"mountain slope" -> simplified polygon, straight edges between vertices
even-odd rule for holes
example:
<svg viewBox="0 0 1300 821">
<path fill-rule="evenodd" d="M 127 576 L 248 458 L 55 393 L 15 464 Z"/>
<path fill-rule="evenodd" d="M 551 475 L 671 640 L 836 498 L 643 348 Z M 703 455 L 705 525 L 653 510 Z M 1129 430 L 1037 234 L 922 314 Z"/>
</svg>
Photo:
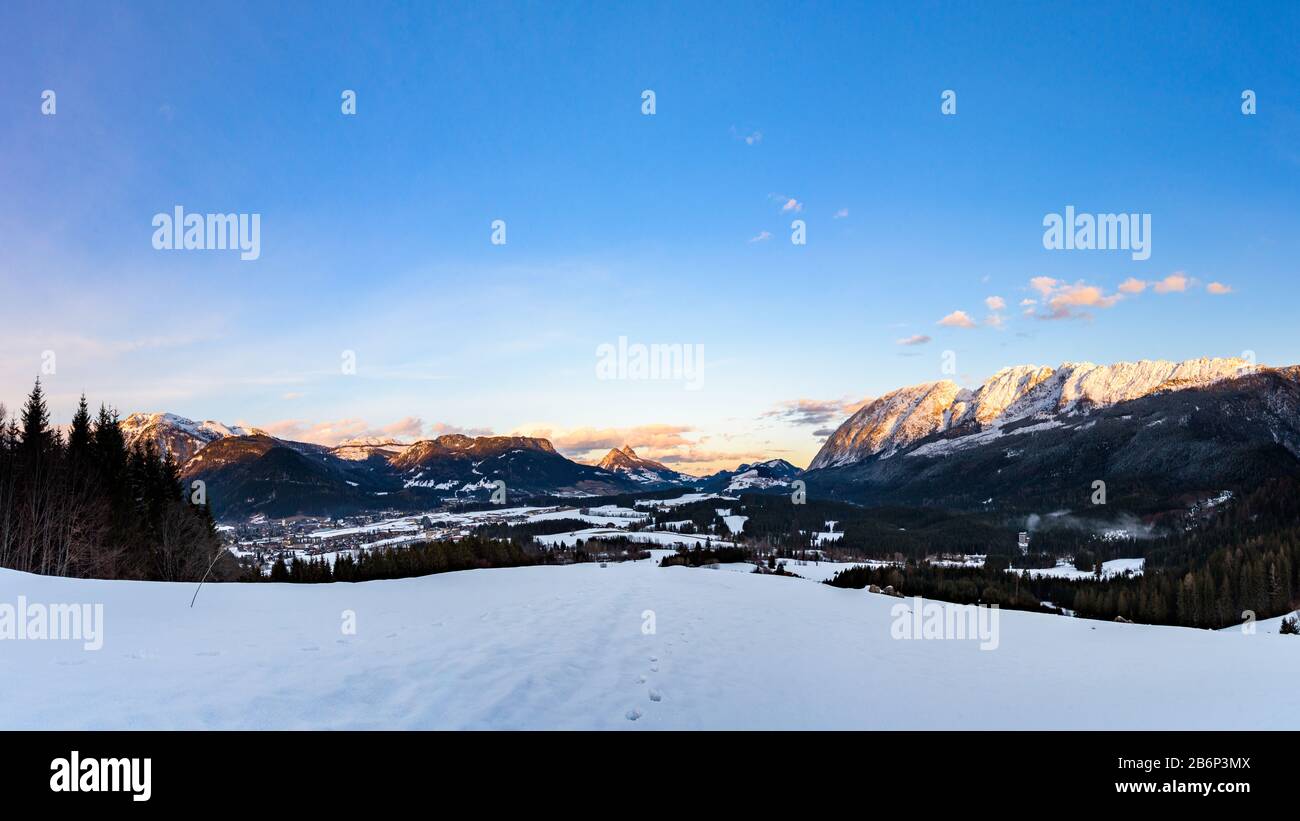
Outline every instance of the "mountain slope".
<svg viewBox="0 0 1300 821">
<path fill-rule="evenodd" d="M 1296 369 L 1244 368 L 1239 376 L 1226 369 L 1173 370 L 1174 378 L 1095 381 L 1059 370 L 1013 397 L 984 426 L 968 416 L 956 425 L 941 424 L 912 436 L 868 427 L 883 415 L 855 415 L 829 440 L 808 474 L 809 492 L 871 503 L 900 503 L 932 506 L 1054 510 L 1089 507 L 1095 481 L 1105 482 L 1111 502 L 1137 508 L 1164 505 L 1183 495 L 1251 487 L 1269 477 L 1300 474 L 1300 384 Z M 969 405 L 954 412 L 970 414 Z"/>
<path fill-rule="evenodd" d="M 620 449 L 611 449 L 596 466 L 601 469 L 620 475 L 647 488 L 659 487 L 691 481 L 695 478 L 675 471 L 659 462 L 638 456 L 630 446 L 625 445 Z"/>
<path fill-rule="evenodd" d="M 1243 359 L 1199 359 L 1177 363 L 1155 360 L 1100 366 L 1090 363 L 1066 363 L 1055 369 L 1030 365 L 1004 369 L 973 391 L 960 389 L 948 379 L 895 390 L 861 408 L 833 433 L 810 464 L 810 470 L 850 465 L 872 456 L 887 457 L 926 437 L 949 431 L 973 433 L 1031 418 L 1056 418 L 1074 416 L 1157 393 L 1197 388 L 1256 372 L 1259 368 Z"/>
<path fill-rule="evenodd" d="M 600 468 L 576 463 L 559 454 L 547 439 L 519 436 L 494 436 L 476 437 L 454 434 L 415 443 L 392 459 L 391 466 L 407 489 L 420 487 L 444 490 L 486 488 L 498 480 L 506 482 L 508 494 L 547 494 L 570 495 L 616 493 L 630 490 L 635 485 L 625 478 Z"/>
<path fill-rule="evenodd" d="M 379 506 L 380 500 L 373 497 L 394 485 L 370 481 L 364 474 L 352 471 L 353 463 L 338 459 L 325 450 L 304 452 L 291 444 L 263 434 L 239 437 L 227 437 L 210 444 L 183 466 L 181 476 L 187 482 L 197 479 L 205 481 L 209 503 L 217 517 L 263 514 L 275 518 L 304 514 L 345 514 Z"/>
</svg>

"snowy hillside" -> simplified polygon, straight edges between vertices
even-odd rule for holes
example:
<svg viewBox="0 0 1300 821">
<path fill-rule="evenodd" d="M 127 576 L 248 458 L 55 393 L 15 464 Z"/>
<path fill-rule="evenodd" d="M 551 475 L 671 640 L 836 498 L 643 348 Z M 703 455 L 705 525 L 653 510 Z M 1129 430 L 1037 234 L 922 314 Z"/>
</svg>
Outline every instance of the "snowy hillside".
<svg viewBox="0 0 1300 821">
<path fill-rule="evenodd" d="M 1300 728 L 1300 713 L 1286 709 L 1300 674 L 1300 639 L 1088 621 L 1003 611 L 998 649 L 982 651 L 977 641 L 892 640 L 891 609 L 908 601 L 783 577 L 654 565 L 650 562 L 470 571 L 395 581 L 322 585 L 205 585 L 191 610 L 194 585 L 71 580 L 0 571 L 0 602 L 103 602 L 106 638 L 100 651 L 83 651 L 80 641 L 0 641 L 0 678 L 9 684 L 0 705 L 0 728 L 588 728 L 632 730 L 678 728 Z M 355 614 L 356 635 L 342 632 L 347 610 Z M 652 614 L 654 634 L 642 632 Z"/>
<path fill-rule="evenodd" d="M 883 458 L 935 433 L 962 428 L 973 432 L 1026 419 L 1066 416 L 1093 408 L 1106 407 L 1164 391 L 1201 387 L 1259 370 L 1246 360 L 1229 358 L 1203 358 L 1175 363 L 1157 359 L 1098 366 L 1092 363 L 1066 363 L 1057 368 L 1028 365 L 1002 369 L 974 390 L 959 389 L 951 380 L 928 383 L 894 390 L 861 408 L 835 431 L 810 464 L 810 470 L 847 465 L 879 453 Z"/>
</svg>

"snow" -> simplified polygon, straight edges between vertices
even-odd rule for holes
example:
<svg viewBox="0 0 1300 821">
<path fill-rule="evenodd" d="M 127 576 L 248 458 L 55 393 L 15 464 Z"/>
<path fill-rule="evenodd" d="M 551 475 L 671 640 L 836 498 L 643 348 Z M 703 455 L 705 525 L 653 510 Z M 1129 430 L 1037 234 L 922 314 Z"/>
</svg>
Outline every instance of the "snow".
<svg viewBox="0 0 1300 821">
<path fill-rule="evenodd" d="M 953 567 L 965 567 L 974 568 L 983 567 L 987 556 L 984 554 L 966 554 L 957 556 L 945 556 L 935 559 L 930 559 L 929 563 L 936 566 Z"/>
<path fill-rule="evenodd" d="M 754 729 L 1300 729 L 1300 712 L 1285 709 L 1300 673 L 1295 637 L 1135 625 L 1000 611 L 998 649 L 981 652 L 978 641 L 892 640 L 892 609 L 913 601 L 778 577 L 656 565 L 643 561 L 472 571 L 401 580 L 334 585 L 206 584 L 190 609 L 194 585 L 57 579 L 0 570 L 0 601 L 93 602 L 104 604 L 104 648 L 87 652 L 80 641 L 6 641 L 0 644 L 0 679 L 9 685 L 0 704 L 0 727 L 7 729 L 362 729 L 371 728 Z M 343 634 L 345 610 L 356 615 L 356 635 Z M 643 633 L 647 610 L 653 610 L 655 632 Z M 1241 698 L 1241 682 L 1250 682 L 1250 698 Z"/>
<path fill-rule="evenodd" d="M 1078 580 L 1094 578 L 1095 574 L 1090 571 L 1080 571 L 1069 561 L 1061 559 L 1055 567 L 1046 569 L 1033 569 L 1027 571 L 1015 568 L 1009 568 L 1008 572 L 1019 574 L 1023 572 L 1028 572 L 1032 578 L 1054 578 Z M 1144 558 L 1129 558 L 1112 560 L 1103 562 L 1103 576 L 1107 578 L 1123 574 L 1127 572 L 1139 575 L 1143 572 L 1144 564 Z"/>
<path fill-rule="evenodd" d="M 666 546 L 711 547 L 732 547 L 733 543 L 707 535 L 654 531 L 650 530 L 634 531 L 627 531 L 616 528 L 603 528 L 597 527 L 564 533 L 533 536 L 535 542 L 549 546 L 573 546 L 579 541 L 585 541 L 595 538 L 618 538 L 625 537 L 634 542 L 643 542 Z"/>
<path fill-rule="evenodd" d="M 739 501 L 738 498 L 715 494 L 705 493 L 689 493 L 670 499 L 637 499 L 634 504 L 638 507 L 651 507 L 665 509 L 710 499 L 717 499 L 725 501 Z"/>
<path fill-rule="evenodd" d="M 774 487 L 791 485 L 788 479 L 761 476 L 758 470 L 751 469 L 732 477 L 727 486 L 726 491 L 732 493 L 748 489 L 768 489 Z"/>
<path fill-rule="evenodd" d="M 730 533 L 734 535 L 742 532 L 746 521 L 750 517 L 739 515 L 726 515 L 722 517 Z"/>
<path fill-rule="evenodd" d="M 1278 634 L 1283 620 L 1289 618 L 1300 618 L 1300 609 L 1291 613 L 1267 619 L 1258 620 L 1254 622 L 1254 628 L 1257 634 Z M 1220 629 L 1221 632 L 1241 633 L 1244 625 L 1235 625 Z M 1288 636 L 1293 640 L 1300 644 L 1300 636 Z"/>
<path fill-rule="evenodd" d="M 575 508 L 568 508 L 530 515 L 527 521 L 532 522 L 559 519 L 575 519 L 598 525 L 625 527 L 634 522 L 641 521 L 649 518 L 649 514 L 626 508 L 619 508 L 615 506 L 605 506 L 591 509 L 586 515 Z"/>
<path fill-rule="evenodd" d="M 1005 436 L 1015 436 L 1034 433 L 1061 427 L 1065 424 L 1057 419 L 1020 426 L 1013 430 L 1006 431 L 999 425 L 986 430 L 951 439 L 944 439 L 922 445 L 907 453 L 907 457 L 922 456 L 942 456 L 966 449 L 989 443 Z"/>
</svg>

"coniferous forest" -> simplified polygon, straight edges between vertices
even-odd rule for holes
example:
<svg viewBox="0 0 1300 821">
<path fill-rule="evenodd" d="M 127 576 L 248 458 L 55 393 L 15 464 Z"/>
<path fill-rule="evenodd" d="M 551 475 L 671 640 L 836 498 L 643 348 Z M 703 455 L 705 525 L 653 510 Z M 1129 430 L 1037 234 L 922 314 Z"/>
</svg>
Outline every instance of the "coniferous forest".
<svg viewBox="0 0 1300 821">
<path fill-rule="evenodd" d="M 128 450 L 115 412 L 102 405 L 93 416 L 84 396 L 65 433 L 53 428 L 39 379 L 21 408 L 12 415 L 0 404 L 0 567 L 48 575 L 174 581 L 197 580 L 207 572 L 221 548 L 208 507 L 188 500 L 170 454 L 160 455 L 151 443 Z"/>
<path fill-rule="evenodd" d="M 1267 481 L 1205 527 L 1185 529 L 1153 540 L 1141 550 L 1146 560 L 1143 574 L 1097 579 L 1033 578 L 1027 573 L 1007 573 L 1005 563 L 991 563 L 981 568 L 957 568 L 912 561 L 900 567 L 862 567 L 843 571 L 828 583 L 839 587 L 891 586 L 906 595 L 919 595 L 960 603 L 995 603 L 1015 609 L 1037 609 L 1045 602 L 1085 617 L 1216 629 L 1287 614 L 1293 610 L 1300 590 L 1300 482 L 1289 478 Z"/>
</svg>

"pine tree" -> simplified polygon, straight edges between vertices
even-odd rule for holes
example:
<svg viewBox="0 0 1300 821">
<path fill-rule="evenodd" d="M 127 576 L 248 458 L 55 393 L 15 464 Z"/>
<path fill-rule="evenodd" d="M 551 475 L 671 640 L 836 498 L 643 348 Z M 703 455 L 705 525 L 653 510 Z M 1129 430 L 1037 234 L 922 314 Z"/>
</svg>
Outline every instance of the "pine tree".
<svg viewBox="0 0 1300 821">
<path fill-rule="evenodd" d="M 27 458 L 42 457 L 48 456 L 54 441 L 54 434 L 50 427 L 49 410 L 38 378 L 21 412 L 21 432 L 22 446 Z"/>
<path fill-rule="evenodd" d="M 89 462 L 92 436 L 91 423 L 86 397 L 82 394 L 76 411 L 72 419 L 68 439 L 68 454 L 71 461 L 78 465 L 84 465 Z"/>
</svg>

